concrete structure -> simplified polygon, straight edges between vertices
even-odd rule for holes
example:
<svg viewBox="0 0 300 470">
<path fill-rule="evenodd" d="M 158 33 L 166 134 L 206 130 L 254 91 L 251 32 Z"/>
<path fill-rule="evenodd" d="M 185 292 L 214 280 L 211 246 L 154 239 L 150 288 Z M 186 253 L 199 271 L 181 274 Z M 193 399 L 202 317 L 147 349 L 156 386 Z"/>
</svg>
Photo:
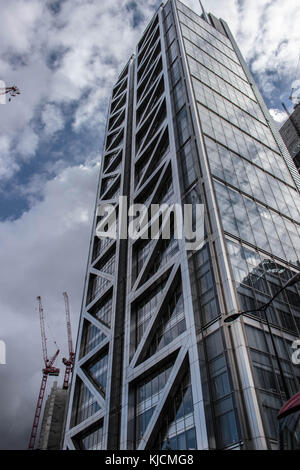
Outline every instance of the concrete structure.
<svg viewBox="0 0 300 470">
<path fill-rule="evenodd" d="M 285 399 L 264 318 L 249 314 L 229 326 L 224 325 L 224 317 L 235 312 L 259 307 L 291 276 L 298 271 L 300 223 L 299 175 L 282 141 L 226 23 L 203 11 L 201 17 L 178 1 L 170 0 L 158 9 L 138 44 L 136 51 L 120 75 L 113 89 L 110 103 L 83 302 L 65 437 L 65 449 L 265 449 L 277 446 L 276 414 Z M 127 195 L 130 203 L 203 203 L 205 207 L 205 246 L 198 252 L 187 251 L 185 240 L 108 239 L 100 241 L 96 235 L 96 227 L 100 219 L 96 208 L 105 201 L 118 209 L 120 195 Z M 292 393 L 299 385 L 300 370 L 291 363 L 291 346 L 300 329 L 299 287 L 292 287 L 274 302 L 270 318 L 286 376 Z"/>
<path fill-rule="evenodd" d="M 299 172 L 300 172 L 300 102 L 294 109 L 289 118 L 283 125 L 280 130 L 280 133 L 285 144 L 290 153 Z"/>
<path fill-rule="evenodd" d="M 63 441 L 68 399 L 68 390 L 64 390 L 58 387 L 56 381 L 55 381 L 46 402 L 43 414 L 43 418 L 40 433 L 38 449 L 41 450 L 60 450 L 63 446 Z"/>
</svg>

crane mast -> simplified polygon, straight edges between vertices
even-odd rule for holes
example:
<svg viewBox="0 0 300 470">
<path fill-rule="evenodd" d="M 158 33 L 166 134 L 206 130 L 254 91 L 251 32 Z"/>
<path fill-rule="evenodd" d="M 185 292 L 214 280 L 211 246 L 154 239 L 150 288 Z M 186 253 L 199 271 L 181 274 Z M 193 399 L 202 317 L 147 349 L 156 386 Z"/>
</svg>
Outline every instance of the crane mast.
<svg viewBox="0 0 300 470">
<path fill-rule="evenodd" d="M 63 385 L 63 389 L 67 390 L 69 387 L 69 381 L 71 372 L 73 367 L 75 355 L 73 348 L 72 335 L 71 328 L 70 311 L 68 294 L 65 292 L 63 293 L 65 304 L 66 317 L 67 329 L 68 342 L 69 354 L 69 358 L 63 358 L 62 361 L 65 366 L 66 366 Z"/>
<path fill-rule="evenodd" d="M 55 361 L 60 351 L 59 352 L 59 348 L 50 360 L 48 357 L 47 348 L 47 342 L 45 330 L 45 324 L 44 311 L 42 305 L 41 298 L 39 295 L 37 298 L 39 305 L 39 310 L 41 333 L 42 342 L 43 358 L 45 367 L 42 370 L 42 380 L 35 413 L 32 429 L 30 437 L 28 449 L 34 449 L 36 437 L 38 429 L 39 422 L 43 401 L 46 388 L 47 380 L 48 376 L 59 376 L 59 369 L 54 366 Z"/>
</svg>

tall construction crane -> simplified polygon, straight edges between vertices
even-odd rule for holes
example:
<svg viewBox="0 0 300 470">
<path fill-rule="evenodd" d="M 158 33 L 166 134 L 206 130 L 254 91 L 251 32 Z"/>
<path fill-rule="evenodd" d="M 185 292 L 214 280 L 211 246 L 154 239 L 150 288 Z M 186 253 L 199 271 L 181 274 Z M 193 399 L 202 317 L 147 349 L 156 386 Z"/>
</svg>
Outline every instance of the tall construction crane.
<svg viewBox="0 0 300 470">
<path fill-rule="evenodd" d="M 63 293 L 65 304 L 66 318 L 67 328 L 68 342 L 69 354 L 69 358 L 63 358 L 62 361 L 65 366 L 66 366 L 63 385 L 63 389 L 67 390 L 69 386 L 69 382 L 70 374 L 72 370 L 74 362 L 75 354 L 73 348 L 72 335 L 71 328 L 70 311 L 68 294 L 65 292 Z"/>
<path fill-rule="evenodd" d="M 7 87 L 1 87 L 0 90 L 0 95 L 4 95 L 7 94 L 10 96 L 8 101 L 11 101 L 11 97 L 14 97 L 20 94 L 20 91 L 18 87 L 14 85 L 15 86 Z"/>
<path fill-rule="evenodd" d="M 58 376 L 60 370 L 54 366 L 55 361 L 60 351 L 58 348 L 56 352 L 51 359 L 48 358 L 47 345 L 47 340 L 45 330 L 45 324 L 44 311 L 42 306 L 41 297 L 38 295 L 37 300 L 39 304 L 39 311 L 42 343 L 43 357 L 45 366 L 42 370 L 43 375 L 35 413 L 32 429 L 30 437 L 28 449 L 34 449 L 35 443 L 41 411 L 46 387 L 47 381 L 48 376 Z"/>
</svg>

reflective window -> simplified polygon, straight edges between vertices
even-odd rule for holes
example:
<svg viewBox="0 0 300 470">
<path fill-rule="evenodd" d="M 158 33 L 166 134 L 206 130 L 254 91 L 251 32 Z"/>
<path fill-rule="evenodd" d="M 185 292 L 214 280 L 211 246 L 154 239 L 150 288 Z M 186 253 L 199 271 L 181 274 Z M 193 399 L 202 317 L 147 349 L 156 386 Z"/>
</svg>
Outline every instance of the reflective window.
<svg viewBox="0 0 300 470">
<path fill-rule="evenodd" d="M 156 248 L 154 253 L 154 257 L 152 260 L 151 266 L 147 274 L 146 278 L 149 279 L 155 274 L 156 274 L 159 269 L 164 267 L 174 256 L 179 250 L 177 241 L 171 233 L 170 239 L 162 240 Z"/>
<path fill-rule="evenodd" d="M 103 422 L 100 423 L 102 424 L 98 424 L 97 427 L 93 426 L 94 427 L 82 436 L 83 437 L 78 438 L 74 438 L 74 442 L 76 440 L 79 446 L 79 449 L 84 450 L 101 450 L 103 447 Z"/>
<path fill-rule="evenodd" d="M 219 144 L 205 136 L 205 142 L 211 170 L 214 175 L 245 193 L 280 212 L 286 216 L 292 218 L 300 223 L 300 198 L 298 193 L 269 174 L 255 166 L 247 160 L 241 158 L 237 155 Z"/>
<path fill-rule="evenodd" d="M 135 392 L 136 401 L 135 420 L 136 433 L 135 442 L 137 448 L 142 438 L 161 395 L 166 384 L 173 366 L 166 366 L 157 374 L 148 377 L 144 380 L 136 387 Z"/>
<path fill-rule="evenodd" d="M 187 16 L 180 12 L 178 14 L 180 22 L 186 26 L 199 36 L 204 39 L 212 45 L 221 52 L 227 56 L 232 60 L 239 64 L 239 61 L 236 54 L 232 48 L 225 45 L 223 40 L 224 36 L 222 37 L 222 41 L 217 38 L 215 34 L 211 34 L 212 29 L 210 32 L 207 27 L 203 28 L 204 21 L 202 20 L 196 22 L 192 20 Z"/>
<path fill-rule="evenodd" d="M 90 277 L 89 290 L 87 302 L 88 304 L 97 297 L 100 293 L 105 291 L 110 284 L 111 284 L 109 280 L 101 276 L 96 276 L 98 275 L 91 274 Z"/>
<path fill-rule="evenodd" d="M 100 407 L 96 400 L 91 393 L 84 383 L 78 378 L 77 379 L 75 388 L 75 392 L 72 411 L 72 427 L 75 426 L 90 417 L 98 411 L 100 410 Z"/>
<path fill-rule="evenodd" d="M 153 246 L 153 241 L 151 240 L 140 240 L 135 243 L 133 250 L 133 262 L 132 266 L 133 278 L 133 282 L 136 280 L 149 254 L 151 249 Z"/>
<path fill-rule="evenodd" d="M 170 69 L 170 70 L 172 85 L 175 86 L 177 82 L 181 77 L 181 71 L 180 62 L 178 59 L 174 61 Z"/>
<path fill-rule="evenodd" d="M 253 101 L 256 102 L 255 96 L 249 83 L 245 81 L 229 69 L 214 59 L 208 54 L 195 46 L 189 40 L 184 40 L 184 43 L 187 55 L 188 63 L 190 68 L 191 74 L 197 78 L 203 78 L 205 69 L 209 78 L 209 83 L 215 83 L 216 80 L 223 79 L 218 83 L 224 83 L 223 87 L 228 84 L 238 90 Z M 215 75 L 215 80 L 212 76 Z"/>
<path fill-rule="evenodd" d="M 199 64 L 197 65 L 197 77 L 192 79 L 195 95 L 198 100 L 205 103 L 206 105 L 210 98 L 209 93 L 203 84 L 207 85 L 219 94 L 257 119 L 264 124 L 266 124 L 266 120 L 258 104 L 224 80 L 219 77 L 214 73 L 210 72 L 207 68 Z"/>
<path fill-rule="evenodd" d="M 80 357 L 82 357 L 92 350 L 95 347 L 103 341 L 106 337 L 96 326 L 86 320 L 85 320 L 83 328 L 83 333 L 81 343 L 80 353 Z"/>
<path fill-rule="evenodd" d="M 183 299 L 181 286 L 181 282 L 174 291 L 170 300 L 163 310 L 153 339 L 146 354 L 146 358 L 151 356 L 161 349 L 169 344 L 186 330 L 186 325 L 185 321 Z"/>
<path fill-rule="evenodd" d="M 155 449 L 170 450 L 193 450 L 197 449 L 195 430 L 194 413 L 192 392 L 189 373 L 188 371 L 180 382 L 174 398 L 168 401 L 168 411 L 163 418 L 163 424 L 158 434 L 157 440 L 153 448 Z"/>
<path fill-rule="evenodd" d="M 87 367 L 88 374 L 97 385 L 102 393 L 103 394 L 105 394 L 106 382 L 107 376 L 108 360 L 108 356 L 107 354 L 98 359 L 98 358 L 92 362 L 92 364 Z"/>
<path fill-rule="evenodd" d="M 217 448 L 223 448 L 233 444 L 239 441 L 239 437 L 233 389 L 230 376 L 223 345 L 222 334 L 220 329 L 206 338 L 205 344 L 208 362 L 207 363 L 209 385 L 204 383 L 205 394 L 209 393 L 207 399 L 211 401 L 214 417 L 214 433 L 217 444 Z"/>
<path fill-rule="evenodd" d="M 208 244 L 207 244 L 193 256 L 193 264 L 195 275 L 195 284 L 196 282 L 195 290 L 197 293 L 197 303 L 199 306 L 197 310 L 200 317 L 200 323 L 202 327 L 214 320 L 220 315 L 218 298 L 212 264 Z"/>
<path fill-rule="evenodd" d="M 185 97 L 184 88 L 182 80 L 180 80 L 174 88 L 173 91 L 173 95 L 175 110 L 176 112 L 180 110 L 181 109 L 185 102 Z"/>
<path fill-rule="evenodd" d="M 198 166 L 196 162 L 198 161 L 198 154 L 194 144 L 191 140 L 184 145 L 180 151 L 179 156 L 181 166 L 184 185 L 184 189 L 188 189 L 198 179 L 197 168 Z"/>
<path fill-rule="evenodd" d="M 112 241 L 113 240 L 108 238 L 102 239 L 97 238 L 99 237 L 95 237 L 94 245 L 93 250 L 93 261 L 100 256 L 101 252 L 103 252 Z"/>
<path fill-rule="evenodd" d="M 210 25 L 205 21 L 198 15 L 184 4 L 181 2 L 177 0 L 176 3 L 177 9 L 184 13 L 186 16 L 198 24 L 208 32 L 216 38 L 227 46 L 227 47 L 232 48 L 232 45 L 229 39 L 218 31 L 212 26 Z"/>
<path fill-rule="evenodd" d="M 96 263 L 95 268 L 96 269 L 100 271 L 102 271 L 109 274 L 113 274 L 115 269 L 115 255 L 114 253 L 110 255 L 108 259 L 105 256 L 105 260 Z"/>
<path fill-rule="evenodd" d="M 200 119 L 203 132 L 213 139 L 234 152 L 240 155 L 282 180 L 295 187 L 292 177 L 282 156 L 276 153 L 244 132 L 218 116 L 203 106 L 199 104 L 198 109 Z"/>
<path fill-rule="evenodd" d="M 188 122 L 188 116 L 187 111 L 185 106 L 177 115 L 177 119 L 176 120 L 178 133 L 179 143 L 180 146 L 184 144 L 190 136 L 190 130 Z"/>
<path fill-rule="evenodd" d="M 224 229 L 226 231 L 249 243 L 277 256 L 282 259 L 288 260 L 297 266 L 297 263 L 300 251 L 300 238 L 295 236 L 291 236 L 292 233 L 296 234 L 300 234 L 300 226 L 291 222 L 267 208 L 216 181 L 214 184 Z"/>
<path fill-rule="evenodd" d="M 142 176 L 144 182 L 157 168 L 165 157 L 169 149 L 169 140 L 168 129 L 166 129 L 163 134 L 160 135 L 158 143 L 156 139 L 150 143 L 142 153 L 139 158 L 135 166 L 135 184 L 141 183 Z"/>
<path fill-rule="evenodd" d="M 250 116 L 249 114 L 233 104 L 197 80 L 194 81 L 195 96 L 198 102 L 204 105 L 216 113 L 223 117 L 228 121 L 252 136 L 261 142 L 275 150 L 278 151 L 278 147 L 272 134 L 268 127 Z"/>
<path fill-rule="evenodd" d="M 262 330 L 246 325 L 246 331 L 255 373 L 255 382 L 257 387 L 260 391 L 260 397 L 262 405 L 266 436 L 272 439 L 278 439 L 278 425 L 277 416 L 278 412 L 282 406 L 282 402 L 280 395 L 284 395 L 284 389 L 277 362 L 275 357 L 270 335 Z M 285 340 L 275 335 L 274 338 L 281 365 L 291 397 L 298 391 L 298 384 L 295 378 L 292 364 L 290 358 L 291 348 Z"/>
<path fill-rule="evenodd" d="M 209 55 L 214 59 L 243 79 L 246 80 L 246 77 L 242 68 L 240 64 L 230 59 L 228 56 L 221 52 L 209 42 L 198 35 L 184 25 L 182 23 L 181 28 L 183 36 L 187 39 L 198 49 L 200 49 L 205 52 Z M 191 54 L 197 58 L 197 52 L 196 54 Z"/>
<path fill-rule="evenodd" d="M 157 309 L 163 293 L 166 282 L 166 279 L 160 279 L 159 284 L 153 287 L 145 293 L 143 294 L 142 299 L 137 302 L 135 307 L 136 327 L 136 345 L 138 345 L 142 337 L 151 318 L 155 313 Z"/>
<path fill-rule="evenodd" d="M 102 302 L 97 302 L 89 312 L 93 315 L 107 326 L 110 327 L 111 323 L 112 305 L 112 298 L 113 297 L 109 296 L 102 300 L 100 301 Z"/>
<path fill-rule="evenodd" d="M 167 38 L 167 42 L 168 46 L 171 45 L 175 38 L 175 30 L 174 26 L 171 26 L 168 31 L 166 35 Z"/>
</svg>

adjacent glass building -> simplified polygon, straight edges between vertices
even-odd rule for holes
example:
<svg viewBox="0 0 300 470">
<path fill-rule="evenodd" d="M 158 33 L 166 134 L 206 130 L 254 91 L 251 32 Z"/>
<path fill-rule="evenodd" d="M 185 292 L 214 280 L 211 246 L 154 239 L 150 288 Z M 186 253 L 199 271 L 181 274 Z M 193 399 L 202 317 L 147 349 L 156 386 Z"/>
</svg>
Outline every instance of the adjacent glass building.
<svg viewBox="0 0 300 470">
<path fill-rule="evenodd" d="M 292 112 L 287 120 L 280 129 L 280 133 L 285 144 L 290 153 L 299 172 L 300 172 L 300 102 L 294 108 L 293 112 Z"/>
<path fill-rule="evenodd" d="M 179 1 L 169 0 L 158 9 L 112 91 L 90 249 L 65 437 L 65 449 L 262 449 L 277 448 L 277 413 L 286 399 L 264 316 L 252 312 L 228 326 L 223 323 L 226 316 L 239 311 L 256 309 L 269 300 L 288 279 L 300 270 L 300 178 L 295 166 L 281 139 L 226 23 L 203 11 L 198 15 Z M 205 244 L 199 252 L 187 251 L 184 240 L 167 240 L 121 239 L 100 241 L 95 234 L 98 221 L 97 206 L 104 201 L 114 204 L 120 216 L 119 195 L 127 195 L 130 203 L 200 203 L 205 205 Z M 300 367 L 292 364 L 292 343 L 300 334 L 300 285 L 295 285 L 282 293 L 267 311 L 291 395 L 299 391 Z"/>
</svg>

